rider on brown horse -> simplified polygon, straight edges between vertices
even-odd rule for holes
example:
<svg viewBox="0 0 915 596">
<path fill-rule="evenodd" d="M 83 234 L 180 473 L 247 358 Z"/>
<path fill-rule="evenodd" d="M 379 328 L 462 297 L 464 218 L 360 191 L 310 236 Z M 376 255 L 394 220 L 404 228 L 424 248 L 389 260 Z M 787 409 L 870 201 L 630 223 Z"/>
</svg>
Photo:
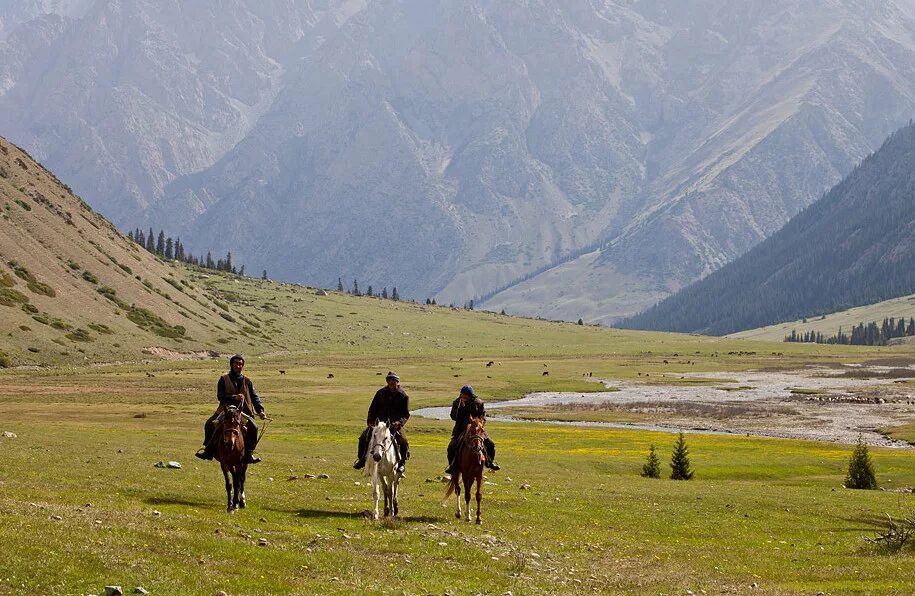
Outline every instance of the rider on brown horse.
<svg viewBox="0 0 915 596">
<path fill-rule="evenodd" d="M 220 404 L 215 413 L 206 421 L 204 429 L 204 447 L 194 455 L 202 459 L 212 460 L 216 451 L 212 441 L 213 434 L 221 419 L 223 413 L 228 406 L 233 405 L 237 406 L 249 417 L 245 431 L 246 463 L 252 464 L 260 462 L 260 458 L 254 457 L 253 453 L 256 446 L 258 430 L 253 418 L 255 413 L 262 419 L 266 418 L 264 408 L 250 378 L 243 376 L 242 371 L 245 363 L 244 358 L 241 354 L 236 354 L 230 358 L 230 372 L 222 376 L 217 383 L 217 398 Z"/>
<path fill-rule="evenodd" d="M 388 372 L 386 379 L 387 385 L 377 391 L 368 410 L 367 419 L 367 427 L 359 438 L 357 458 L 353 465 L 356 470 L 364 467 L 371 430 L 379 420 L 387 421 L 392 435 L 399 447 L 399 460 L 397 469 L 398 473 L 403 474 L 405 463 L 409 456 L 409 445 L 403 428 L 410 416 L 409 407 L 409 397 L 400 386 L 400 378 L 395 372 Z"/>
<path fill-rule="evenodd" d="M 449 474 L 453 473 L 461 437 L 470 422 L 471 417 L 485 417 L 485 407 L 483 401 L 476 396 L 473 389 L 469 384 L 461 388 L 459 397 L 455 399 L 452 405 L 450 416 L 455 422 L 450 441 L 447 450 L 447 454 L 449 465 L 445 472 Z M 495 455 L 495 444 L 484 430 L 484 443 L 486 454 L 486 466 L 494 471 L 501 469 L 494 461 Z"/>
</svg>

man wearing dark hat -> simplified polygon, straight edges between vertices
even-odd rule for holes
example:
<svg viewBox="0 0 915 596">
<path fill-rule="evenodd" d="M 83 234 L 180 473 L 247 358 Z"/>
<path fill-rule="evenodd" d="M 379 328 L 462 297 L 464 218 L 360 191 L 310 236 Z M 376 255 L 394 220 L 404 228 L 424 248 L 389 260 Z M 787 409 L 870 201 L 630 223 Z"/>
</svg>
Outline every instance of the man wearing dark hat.
<svg viewBox="0 0 915 596">
<path fill-rule="evenodd" d="M 246 450 L 246 462 L 250 464 L 260 463 L 261 459 L 253 455 L 257 440 L 258 430 L 253 418 L 256 413 L 261 419 L 265 419 L 265 410 L 251 380 L 242 374 L 245 361 L 241 354 L 235 354 L 229 359 L 230 371 L 219 379 L 216 390 L 219 406 L 214 414 L 205 424 L 205 432 L 204 445 L 195 455 L 202 459 L 209 460 L 213 459 L 216 450 L 212 440 L 215 429 L 219 422 L 224 411 L 231 405 L 238 407 L 248 416 L 244 438 Z"/>
<path fill-rule="evenodd" d="M 476 396 L 472 386 L 466 385 L 461 388 L 459 397 L 453 401 L 450 416 L 455 422 L 451 438 L 447 450 L 447 454 L 449 465 L 445 472 L 449 474 L 453 473 L 461 437 L 469 424 L 471 417 L 485 417 L 485 407 L 483 401 Z M 495 451 L 495 444 L 484 430 L 484 443 L 486 454 L 486 466 L 496 472 L 501 467 L 494 463 Z"/>
<path fill-rule="evenodd" d="M 393 437 L 399 448 L 399 460 L 397 469 L 398 473 L 403 474 L 405 463 L 409 456 L 409 445 L 403 428 L 410 416 L 409 407 L 409 397 L 400 386 L 400 378 L 395 372 L 388 372 L 386 379 L 386 386 L 377 391 L 368 410 L 367 421 L 367 427 L 359 437 L 357 459 L 353 465 L 354 469 L 360 469 L 365 466 L 368 444 L 372 428 L 376 425 L 377 421 L 382 420 L 388 423 Z"/>
</svg>

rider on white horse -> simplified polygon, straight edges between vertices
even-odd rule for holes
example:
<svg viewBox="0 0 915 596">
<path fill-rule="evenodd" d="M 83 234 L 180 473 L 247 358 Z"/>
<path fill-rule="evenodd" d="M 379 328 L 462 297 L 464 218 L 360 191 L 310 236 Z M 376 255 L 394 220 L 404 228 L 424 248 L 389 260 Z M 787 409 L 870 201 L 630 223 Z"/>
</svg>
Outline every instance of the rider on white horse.
<svg viewBox="0 0 915 596">
<path fill-rule="evenodd" d="M 400 378 L 395 372 L 388 372 L 386 380 L 387 385 L 377 391 L 368 410 L 367 419 L 367 427 L 360 436 L 359 441 L 357 458 L 353 465 L 356 470 L 365 467 L 366 453 L 372 429 L 379 420 L 387 421 L 393 437 L 398 446 L 399 458 L 397 472 L 403 476 L 405 464 L 409 456 L 409 445 L 403 428 L 410 416 L 409 407 L 409 397 L 400 386 Z"/>
</svg>

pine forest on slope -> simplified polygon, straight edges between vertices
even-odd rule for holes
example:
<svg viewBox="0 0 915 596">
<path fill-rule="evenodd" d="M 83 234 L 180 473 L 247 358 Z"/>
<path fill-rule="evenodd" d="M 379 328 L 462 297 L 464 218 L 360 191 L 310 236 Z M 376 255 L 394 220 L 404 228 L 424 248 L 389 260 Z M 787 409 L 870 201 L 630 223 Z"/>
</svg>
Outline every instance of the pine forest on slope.
<svg viewBox="0 0 915 596">
<path fill-rule="evenodd" d="M 805 317 L 811 317 L 909 294 L 915 292 L 915 127 L 911 124 L 889 137 L 878 151 L 864 160 L 849 176 L 820 199 L 788 222 L 782 229 L 738 259 L 644 312 L 622 322 L 619 326 L 627 328 L 709 333 L 719 335 Z"/>
</svg>

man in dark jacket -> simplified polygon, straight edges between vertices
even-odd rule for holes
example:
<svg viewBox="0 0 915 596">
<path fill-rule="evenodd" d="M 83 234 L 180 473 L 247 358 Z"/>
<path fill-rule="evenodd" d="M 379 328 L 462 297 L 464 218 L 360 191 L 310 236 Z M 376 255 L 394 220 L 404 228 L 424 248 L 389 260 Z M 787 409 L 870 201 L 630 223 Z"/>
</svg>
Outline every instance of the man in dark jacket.
<svg viewBox="0 0 915 596">
<path fill-rule="evenodd" d="M 409 445 L 404 432 L 404 427 L 410 416 L 409 407 L 409 397 L 400 386 L 400 378 L 395 372 L 388 372 L 386 379 L 387 385 L 377 391 L 369 407 L 367 417 L 367 427 L 359 437 L 357 459 L 353 465 L 354 469 L 361 469 L 365 465 L 369 440 L 372 428 L 376 425 L 377 421 L 382 420 L 388 423 L 393 437 L 399 448 L 399 459 L 397 471 L 403 475 L 406 461 L 409 457 Z"/>
<path fill-rule="evenodd" d="M 445 472 L 451 474 L 456 463 L 461 437 L 469 424 L 471 417 L 485 417 L 485 407 L 483 401 L 476 396 L 471 385 L 466 385 L 461 388 L 459 397 L 453 401 L 450 416 L 455 422 L 450 441 L 447 450 L 447 454 L 449 465 Z M 495 444 L 484 430 L 484 444 L 487 457 L 485 466 L 496 472 L 501 467 L 494 463 L 495 451 Z"/>
<path fill-rule="evenodd" d="M 204 447 L 195 454 L 199 458 L 207 460 L 213 459 L 216 450 L 213 440 L 213 434 L 221 419 L 223 412 L 231 405 L 241 408 L 243 412 L 250 417 L 247 422 L 245 433 L 246 461 L 250 464 L 260 463 L 261 459 L 253 455 L 257 441 L 258 429 L 252 417 L 256 414 L 262 419 L 266 418 L 264 408 L 251 380 L 241 373 L 245 363 L 244 358 L 241 354 L 235 354 L 230 359 L 230 371 L 218 380 L 216 390 L 219 406 L 211 418 L 205 423 L 204 432 Z"/>
</svg>

